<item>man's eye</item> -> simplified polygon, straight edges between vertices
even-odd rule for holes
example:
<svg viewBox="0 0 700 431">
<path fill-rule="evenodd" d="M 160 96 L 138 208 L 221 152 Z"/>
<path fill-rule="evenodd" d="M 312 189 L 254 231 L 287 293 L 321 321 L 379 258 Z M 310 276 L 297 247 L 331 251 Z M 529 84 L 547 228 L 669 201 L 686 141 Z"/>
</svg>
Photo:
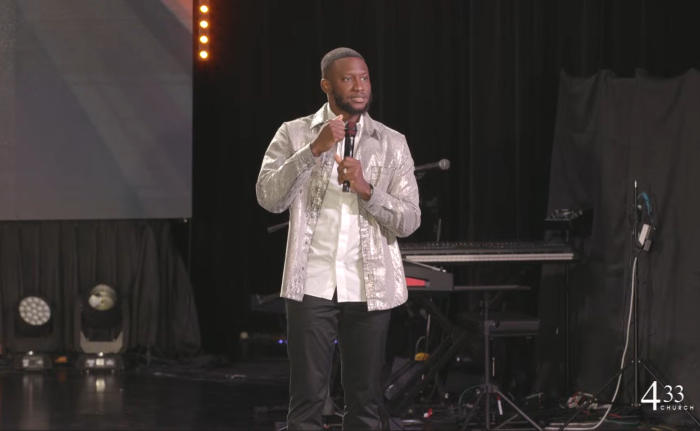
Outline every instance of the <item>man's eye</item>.
<svg viewBox="0 0 700 431">
<path fill-rule="evenodd" d="M 361 79 L 365 81 L 368 81 L 368 77 L 362 77 Z"/>
</svg>

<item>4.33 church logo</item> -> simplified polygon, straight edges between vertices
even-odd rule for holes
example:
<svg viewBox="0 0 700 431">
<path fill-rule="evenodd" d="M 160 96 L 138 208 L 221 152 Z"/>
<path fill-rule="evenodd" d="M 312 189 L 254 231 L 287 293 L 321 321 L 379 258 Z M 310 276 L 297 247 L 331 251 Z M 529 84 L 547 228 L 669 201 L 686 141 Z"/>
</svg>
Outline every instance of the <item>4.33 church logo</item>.
<svg viewBox="0 0 700 431">
<path fill-rule="evenodd" d="M 683 404 L 685 397 L 683 393 L 683 386 L 679 385 L 674 386 L 670 385 L 662 386 L 655 380 L 641 399 L 641 404 L 653 404 L 653 410 L 672 411 L 679 411 L 684 410 L 693 411 L 695 406 Z"/>
</svg>

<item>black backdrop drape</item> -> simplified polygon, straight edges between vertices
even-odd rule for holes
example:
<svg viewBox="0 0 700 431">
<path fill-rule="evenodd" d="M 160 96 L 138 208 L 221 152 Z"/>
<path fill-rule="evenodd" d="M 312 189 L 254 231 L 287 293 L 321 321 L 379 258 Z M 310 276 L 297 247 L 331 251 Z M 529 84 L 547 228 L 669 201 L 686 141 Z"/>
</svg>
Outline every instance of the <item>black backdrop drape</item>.
<svg viewBox="0 0 700 431">
<path fill-rule="evenodd" d="M 273 293 L 279 289 L 286 231 L 268 234 L 265 227 L 286 221 L 286 215 L 268 214 L 256 204 L 254 186 L 263 154 L 276 128 L 284 121 L 312 113 L 325 101 L 319 86 L 319 63 L 323 53 L 338 46 L 351 46 L 366 56 L 376 97 L 370 114 L 406 135 L 417 165 L 449 157 L 453 167 L 446 173 L 430 173 L 423 181 L 424 224 L 414 239 L 431 238 L 435 210 L 443 218 L 442 240 L 540 239 L 549 199 L 550 169 L 560 71 L 576 76 L 591 76 L 606 67 L 621 76 L 633 76 L 636 69 L 643 68 L 656 76 L 673 76 L 700 65 L 696 20 L 698 9 L 696 2 L 626 1 L 417 1 L 406 0 L 360 1 L 349 4 L 328 1 L 214 0 L 212 10 L 212 57 L 196 66 L 195 111 L 195 210 L 193 272 L 200 310 L 208 310 L 202 321 L 203 343 L 209 350 L 235 352 L 238 331 L 264 326 L 266 321 L 248 312 L 248 293 Z"/>
<path fill-rule="evenodd" d="M 684 386 L 685 405 L 700 399 L 700 374 L 694 365 L 700 360 L 700 340 L 693 332 L 700 324 L 697 306 L 700 301 L 700 229 L 697 225 L 697 215 L 700 211 L 700 171 L 695 167 L 700 158 L 700 126 L 696 120 L 700 109 L 700 72 L 692 70 L 678 77 L 659 79 L 640 71 L 635 78 L 620 78 L 606 70 L 588 78 L 573 78 L 563 74 L 559 94 L 559 107 L 555 131 L 550 192 L 550 208 L 592 207 L 594 212 L 592 235 L 586 245 L 586 260 L 576 271 L 572 281 L 572 308 L 576 313 L 573 351 L 579 384 L 600 389 L 619 367 L 629 310 L 632 263 L 631 234 L 633 230 L 634 182 L 638 182 L 638 194 L 647 193 L 652 212 L 648 217 L 645 200 L 640 199 L 645 214 L 643 221 L 656 226 L 651 248 L 639 256 L 640 355 L 667 384 Z M 643 372 L 642 396 L 654 379 Z M 626 360 L 632 359 L 632 340 Z M 629 390 L 624 397 L 631 402 Z M 631 370 L 626 376 L 630 380 Z"/>
</svg>

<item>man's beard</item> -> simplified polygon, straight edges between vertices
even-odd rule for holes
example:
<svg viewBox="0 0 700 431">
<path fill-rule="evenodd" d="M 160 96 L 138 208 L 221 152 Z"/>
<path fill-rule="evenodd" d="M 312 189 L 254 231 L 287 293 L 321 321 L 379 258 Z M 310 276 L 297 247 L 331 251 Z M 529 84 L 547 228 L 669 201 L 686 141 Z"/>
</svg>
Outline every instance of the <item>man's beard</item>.
<svg viewBox="0 0 700 431">
<path fill-rule="evenodd" d="M 341 96 L 333 92 L 332 95 L 333 95 L 336 106 L 351 115 L 363 114 L 369 110 L 373 97 L 371 92 L 364 107 L 360 109 L 356 109 L 351 105 L 349 101 L 345 102 Z"/>
</svg>

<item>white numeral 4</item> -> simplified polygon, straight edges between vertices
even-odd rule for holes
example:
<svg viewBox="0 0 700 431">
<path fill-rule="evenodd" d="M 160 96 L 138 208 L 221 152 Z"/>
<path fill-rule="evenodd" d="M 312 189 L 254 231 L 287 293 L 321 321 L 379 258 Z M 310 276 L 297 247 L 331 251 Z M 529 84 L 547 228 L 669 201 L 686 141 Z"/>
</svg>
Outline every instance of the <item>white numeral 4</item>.
<svg viewBox="0 0 700 431">
<path fill-rule="evenodd" d="M 653 410 L 657 410 L 657 406 L 661 401 L 658 399 L 657 394 L 657 383 L 655 380 L 641 399 L 642 404 L 643 403 L 649 403 L 653 404 Z M 647 394 L 648 396 L 651 391 L 652 393 L 652 397 L 651 399 L 647 399 Z"/>
</svg>

